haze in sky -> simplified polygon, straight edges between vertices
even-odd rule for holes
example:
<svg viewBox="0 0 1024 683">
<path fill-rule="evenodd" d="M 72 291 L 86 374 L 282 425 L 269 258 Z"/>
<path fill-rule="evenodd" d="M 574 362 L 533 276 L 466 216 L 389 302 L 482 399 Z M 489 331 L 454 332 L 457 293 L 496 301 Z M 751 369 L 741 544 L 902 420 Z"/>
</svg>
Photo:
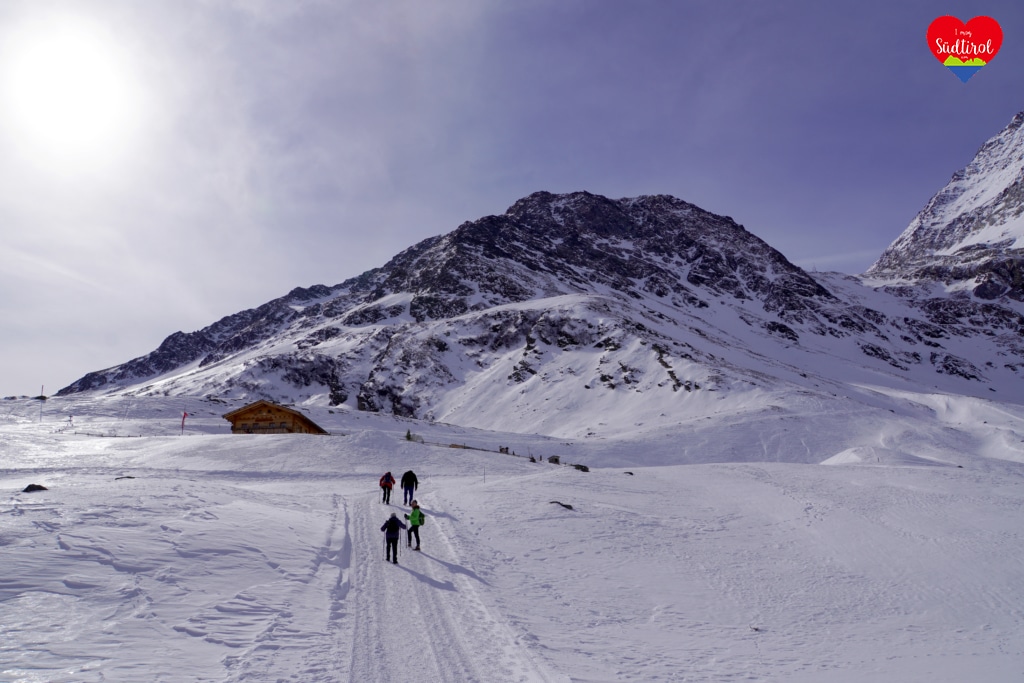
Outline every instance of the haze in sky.
<svg viewBox="0 0 1024 683">
<path fill-rule="evenodd" d="M 1024 106 L 1021 70 L 1024 9 L 1016 0 L 985 2 L 755 2 L 526 0 L 513 3 L 470 0 L 318 1 L 222 0 L 140 3 L 124 0 L 12 0 L 0 6 L 0 223 L 4 245 L 0 258 L 0 395 L 52 393 L 85 374 L 148 353 L 175 330 L 191 331 L 305 285 L 335 284 L 381 264 L 415 242 L 504 209 L 530 192 L 584 190 L 612 197 L 665 193 L 730 216 L 804 268 L 862 273 L 939 188 Z M 933 57 L 924 41 L 929 23 L 946 12 L 965 20 L 984 13 L 1000 22 L 1005 37 L 999 54 L 965 84 Z"/>
</svg>

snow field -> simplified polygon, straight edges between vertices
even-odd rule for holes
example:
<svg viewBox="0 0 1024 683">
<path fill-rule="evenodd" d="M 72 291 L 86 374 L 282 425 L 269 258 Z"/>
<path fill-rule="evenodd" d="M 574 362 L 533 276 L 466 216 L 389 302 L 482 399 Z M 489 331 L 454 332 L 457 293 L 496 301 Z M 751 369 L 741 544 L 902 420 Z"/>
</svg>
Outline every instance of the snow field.
<svg viewBox="0 0 1024 683">
<path fill-rule="evenodd" d="M 877 395 L 880 432 L 867 439 L 861 414 L 843 431 L 840 412 L 809 397 L 771 411 L 771 397 L 752 397 L 746 411 L 721 412 L 681 444 L 679 434 L 639 429 L 615 439 L 569 442 L 353 413 L 317 414 L 337 436 L 229 435 L 215 408 L 197 408 L 182 437 L 176 400 L 140 399 L 130 414 L 102 400 L 47 404 L 52 416 L 39 422 L 35 404 L 13 406 L 0 422 L 0 556 L 0 681 L 89 683 L 104 681 L 461 681 L 540 683 L 607 683 L 613 681 L 867 681 L 1018 681 L 1024 673 L 1024 559 L 1019 408 L 975 399 Z M 422 480 L 417 496 L 428 517 L 418 554 L 403 546 L 399 566 L 384 562 L 380 526 L 391 511 L 405 513 L 400 490 L 383 506 L 375 483 L 385 469 L 399 476 L 409 468 Z M 440 444 L 511 445 L 591 463 L 590 472 L 490 452 L 408 443 L 406 429 Z M 57 407 L 73 408 L 80 430 L 147 434 L 140 438 L 101 438 L 53 432 L 65 419 Z M 789 448 L 784 432 L 805 445 L 796 462 L 776 462 Z M 20 493 L 29 482 L 48 486 L 48 492 Z"/>
<path fill-rule="evenodd" d="M 891 471 L 775 464 L 647 468 L 631 476 L 612 471 L 591 473 L 584 486 L 556 480 L 571 473 L 531 484 L 529 500 L 515 505 L 528 514 L 498 539 L 492 532 L 479 535 L 494 545 L 495 569 L 512 621 L 529 625 L 529 632 L 549 631 L 540 641 L 561 656 L 574 681 L 883 680 L 959 680 L 946 672 L 947 660 L 974 671 L 992 671 L 992 680 L 1013 680 L 1022 667 L 1021 648 L 1013 643 L 1021 628 L 1021 611 L 1003 596 L 1020 595 L 1014 579 L 1021 565 L 1012 539 L 1018 539 L 1020 482 L 1001 488 L 987 502 L 965 500 L 953 469 Z M 548 499 L 574 504 L 573 512 L 548 504 Z M 983 515 L 965 518 L 958 501 Z M 487 496 L 495 499 L 497 484 L 488 487 Z M 516 608 L 523 596 L 531 608 Z M 531 612 L 546 601 L 548 610 Z"/>
</svg>

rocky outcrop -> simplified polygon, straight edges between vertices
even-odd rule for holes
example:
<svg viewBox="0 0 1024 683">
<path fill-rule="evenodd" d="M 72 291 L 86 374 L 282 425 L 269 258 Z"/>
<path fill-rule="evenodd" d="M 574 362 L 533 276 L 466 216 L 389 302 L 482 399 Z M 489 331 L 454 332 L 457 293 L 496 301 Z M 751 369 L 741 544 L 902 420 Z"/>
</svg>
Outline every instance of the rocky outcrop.
<svg viewBox="0 0 1024 683">
<path fill-rule="evenodd" d="M 875 291 L 850 276 L 808 274 L 736 222 L 664 194 L 614 200 L 584 192 L 558 195 L 540 191 L 516 202 L 504 214 L 484 217 L 404 250 L 385 265 L 335 286 L 299 289 L 257 308 L 231 315 L 195 333 L 174 333 L 152 354 L 83 377 L 59 393 L 90 391 L 207 395 L 311 401 L 427 419 L 456 419 L 471 412 L 509 410 L 514 403 L 524 417 L 550 399 L 563 400 L 566 386 L 583 397 L 572 403 L 581 415 L 610 391 L 628 401 L 650 401 L 652 409 L 671 396 L 796 380 L 816 386 L 862 373 L 864 381 L 959 383 L 978 391 L 1022 372 L 1024 318 L 1010 307 L 963 293 L 944 294 L 908 281 Z M 902 267 L 893 251 L 885 268 Z"/>
<path fill-rule="evenodd" d="M 983 145 L 970 164 L 953 175 L 949 183 L 932 198 L 900 236 L 885 251 L 866 274 L 872 278 L 918 282 L 939 282 L 951 288 L 970 292 L 975 298 L 987 301 L 1010 300 L 1024 303 L 1024 111 L 1015 116 L 1006 128 Z"/>
</svg>

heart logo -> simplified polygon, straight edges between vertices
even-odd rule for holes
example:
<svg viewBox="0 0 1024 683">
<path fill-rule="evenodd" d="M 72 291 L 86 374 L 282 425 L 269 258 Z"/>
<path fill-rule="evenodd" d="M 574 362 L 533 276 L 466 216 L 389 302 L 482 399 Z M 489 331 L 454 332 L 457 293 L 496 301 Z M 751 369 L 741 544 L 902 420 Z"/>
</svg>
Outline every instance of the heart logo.
<svg viewBox="0 0 1024 683">
<path fill-rule="evenodd" d="M 1001 46 L 1003 35 L 1000 25 L 989 16 L 977 16 L 964 23 L 954 16 L 943 16 L 934 20 L 930 25 L 927 32 L 927 41 L 933 55 L 965 83 L 997 54 Z"/>
</svg>

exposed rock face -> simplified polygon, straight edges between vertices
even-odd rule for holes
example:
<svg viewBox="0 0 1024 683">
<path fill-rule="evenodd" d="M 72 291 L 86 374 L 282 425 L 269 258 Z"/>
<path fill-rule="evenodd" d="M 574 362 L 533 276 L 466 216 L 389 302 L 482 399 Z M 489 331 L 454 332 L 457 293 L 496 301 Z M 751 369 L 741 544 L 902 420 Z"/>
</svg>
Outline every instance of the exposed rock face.
<svg viewBox="0 0 1024 683">
<path fill-rule="evenodd" d="M 812 277 L 737 223 L 670 196 L 648 196 L 616 200 L 581 192 L 563 195 L 539 192 L 517 201 L 506 213 L 465 223 L 446 235 L 427 239 L 395 256 L 389 263 L 338 285 L 297 289 L 258 308 L 231 315 L 195 333 L 174 333 L 154 353 L 84 377 L 58 393 L 100 390 L 148 394 L 190 394 L 315 401 L 411 417 L 468 422 L 474 415 L 517 416 L 524 428 L 571 420 L 606 408 L 607 391 L 625 401 L 647 401 L 655 412 L 673 395 L 793 382 L 849 381 L 852 372 L 872 383 L 956 382 L 978 390 L 1024 370 L 1024 316 L 999 303 L 933 296 L 908 284 L 879 292 L 863 286 L 857 278 L 832 274 Z"/>
<path fill-rule="evenodd" d="M 1024 154 L 1024 112 L 1017 114 L 1005 129 L 985 143 L 969 165 L 956 173 L 948 184 L 931 199 L 903 233 L 881 256 L 866 274 L 872 277 L 895 280 L 940 282 L 953 288 L 971 292 L 975 298 L 990 301 L 1006 298 L 1024 302 Z"/>
<path fill-rule="evenodd" d="M 762 299 L 766 310 L 788 320 L 818 319 L 814 314 L 820 303 L 833 301 L 832 295 L 779 253 L 728 218 L 717 216 L 673 197 L 657 196 L 615 201 L 586 193 L 558 196 L 542 191 L 516 202 L 503 216 L 490 216 L 463 225 L 448 235 L 426 240 L 395 256 L 388 264 L 334 287 L 299 288 L 258 308 L 231 315 L 198 332 L 171 334 L 155 352 L 110 369 L 88 374 L 60 393 L 70 393 L 123 385 L 171 372 L 197 361 L 201 369 L 287 332 L 310 327 L 310 333 L 296 343 L 302 351 L 340 336 L 346 328 L 378 324 L 406 316 L 417 322 L 451 318 L 501 305 L 566 294 L 596 294 L 606 289 L 638 299 L 653 295 L 681 307 L 706 307 L 709 293 L 744 300 Z M 786 325 L 773 322 L 770 331 L 792 336 Z M 319 324 L 325 319 L 334 319 L 338 324 L 325 327 Z M 393 296 L 406 297 L 401 303 L 386 303 Z"/>
</svg>

